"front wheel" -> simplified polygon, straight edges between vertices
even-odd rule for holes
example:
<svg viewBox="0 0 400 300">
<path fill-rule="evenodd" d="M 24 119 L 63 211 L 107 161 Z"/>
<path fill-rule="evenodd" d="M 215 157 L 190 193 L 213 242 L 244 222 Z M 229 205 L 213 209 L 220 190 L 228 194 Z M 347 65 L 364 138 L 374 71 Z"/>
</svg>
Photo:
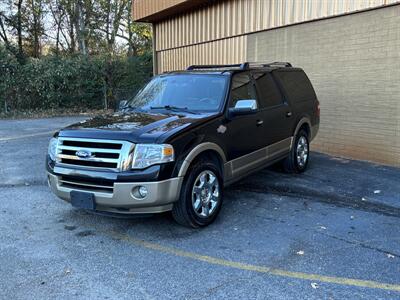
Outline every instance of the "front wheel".
<svg viewBox="0 0 400 300">
<path fill-rule="evenodd" d="M 308 135 L 306 131 L 302 129 L 298 133 L 295 138 L 294 143 L 291 150 L 289 155 L 283 162 L 283 166 L 286 172 L 293 173 L 300 173 L 305 171 L 308 165 L 309 157 L 309 142 Z"/>
<path fill-rule="evenodd" d="M 223 189 L 222 180 L 219 168 L 212 162 L 207 161 L 199 160 L 189 169 L 189 173 L 183 184 L 179 200 L 173 206 L 172 214 L 176 222 L 182 225 L 195 228 L 199 227 L 206 226 L 213 222 L 217 216 L 221 208 L 223 197 Z"/>
</svg>

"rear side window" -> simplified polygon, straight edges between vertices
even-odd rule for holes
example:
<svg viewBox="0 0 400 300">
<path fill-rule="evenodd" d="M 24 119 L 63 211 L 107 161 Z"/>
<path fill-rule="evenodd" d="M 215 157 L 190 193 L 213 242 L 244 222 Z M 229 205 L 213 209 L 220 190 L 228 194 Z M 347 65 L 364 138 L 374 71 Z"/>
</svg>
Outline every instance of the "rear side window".
<svg viewBox="0 0 400 300">
<path fill-rule="evenodd" d="M 291 102 L 295 103 L 312 100 L 316 98 L 315 93 L 310 81 L 307 76 L 303 71 L 276 71 L 274 73 L 281 82 Z"/>
<path fill-rule="evenodd" d="M 253 73 L 253 76 L 256 82 L 259 95 L 259 101 L 262 108 L 270 107 L 282 104 L 283 102 L 283 98 L 275 82 L 270 73 L 263 73 Z"/>
<path fill-rule="evenodd" d="M 238 73 L 233 76 L 232 80 L 231 91 L 231 95 L 230 97 L 231 99 L 229 107 L 234 107 L 237 101 L 239 100 L 256 99 L 254 87 L 252 83 L 248 73 Z"/>
</svg>

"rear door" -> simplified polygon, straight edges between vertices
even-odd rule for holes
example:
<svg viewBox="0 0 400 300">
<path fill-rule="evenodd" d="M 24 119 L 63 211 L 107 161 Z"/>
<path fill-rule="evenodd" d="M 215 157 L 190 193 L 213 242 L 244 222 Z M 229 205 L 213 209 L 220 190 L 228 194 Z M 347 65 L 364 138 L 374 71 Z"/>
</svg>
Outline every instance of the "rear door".
<svg viewBox="0 0 400 300">
<path fill-rule="evenodd" d="M 285 97 L 286 97 L 291 105 L 294 119 L 293 130 L 297 123 L 301 118 L 306 117 L 310 120 L 313 125 L 316 121 L 316 112 L 317 100 L 315 92 L 312 86 L 310 81 L 304 71 L 300 69 L 280 69 L 272 72 L 277 80 L 284 88 Z"/>
<path fill-rule="evenodd" d="M 264 124 L 264 138 L 268 147 L 268 156 L 272 158 L 289 151 L 292 133 L 293 119 L 293 114 L 290 106 L 281 92 L 275 80 L 270 72 L 254 71 L 253 70 L 252 75 L 256 83 L 257 92 L 260 105 L 260 110 Z"/>
</svg>

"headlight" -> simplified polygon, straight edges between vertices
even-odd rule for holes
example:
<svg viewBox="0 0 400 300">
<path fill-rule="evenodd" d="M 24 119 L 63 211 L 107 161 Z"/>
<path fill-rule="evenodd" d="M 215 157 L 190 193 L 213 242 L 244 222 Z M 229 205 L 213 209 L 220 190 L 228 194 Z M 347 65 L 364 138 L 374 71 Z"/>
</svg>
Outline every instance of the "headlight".
<svg viewBox="0 0 400 300">
<path fill-rule="evenodd" d="M 142 169 L 155 164 L 159 164 L 174 161 L 174 151 L 172 146 L 167 144 L 137 144 L 135 147 L 132 165 L 132 169 Z"/>
<path fill-rule="evenodd" d="M 55 161 L 57 152 L 58 139 L 56 138 L 52 138 L 49 143 L 48 152 L 49 157 L 50 155 L 51 160 Z"/>
</svg>

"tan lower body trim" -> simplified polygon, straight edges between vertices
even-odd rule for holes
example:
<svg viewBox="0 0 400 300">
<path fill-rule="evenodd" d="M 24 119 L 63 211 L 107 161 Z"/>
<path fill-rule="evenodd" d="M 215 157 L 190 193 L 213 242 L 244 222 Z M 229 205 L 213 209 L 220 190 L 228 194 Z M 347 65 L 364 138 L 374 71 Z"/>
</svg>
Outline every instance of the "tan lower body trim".
<svg viewBox="0 0 400 300">
<path fill-rule="evenodd" d="M 224 176 L 226 181 L 229 181 L 244 174 L 248 172 L 252 169 L 264 164 L 271 160 L 271 161 L 283 154 L 289 153 L 292 144 L 293 136 L 260 149 L 248 154 L 225 163 L 224 168 Z"/>
</svg>

